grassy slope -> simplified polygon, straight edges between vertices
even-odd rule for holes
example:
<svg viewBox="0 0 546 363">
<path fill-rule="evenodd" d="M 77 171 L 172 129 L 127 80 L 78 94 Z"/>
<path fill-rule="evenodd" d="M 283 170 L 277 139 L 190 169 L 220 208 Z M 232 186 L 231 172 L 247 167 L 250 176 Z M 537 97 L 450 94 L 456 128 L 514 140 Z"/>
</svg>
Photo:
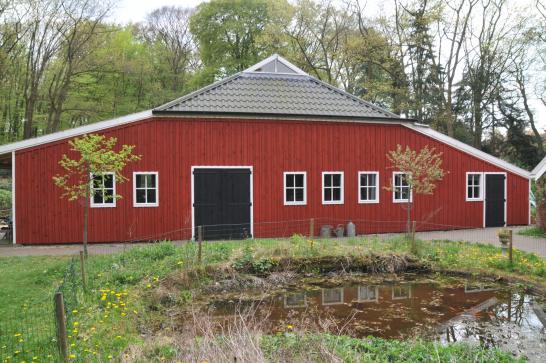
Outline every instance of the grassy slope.
<svg viewBox="0 0 546 363">
<path fill-rule="evenodd" d="M 546 231 L 544 231 L 537 227 L 530 227 L 521 230 L 517 232 L 517 234 L 527 236 L 541 238 L 546 238 Z"/>
<path fill-rule="evenodd" d="M 193 269 L 196 265 L 197 248 L 194 242 L 178 247 L 168 242 L 131 249 L 125 253 L 106 256 L 92 256 L 88 262 L 89 289 L 86 294 L 78 293 L 78 303 L 68 296 L 71 353 L 73 361 L 104 361 L 119 354 L 128 344 L 141 342 L 140 332 L 145 330 L 150 318 L 143 296 L 154 290 L 164 278 L 178 270 Z M 260 263 L 271 258 L 324 256 L 329 255 L 365 255 L 371 252 L 383 253 L 387 252 L 404 253 L 409 250 L 408 244 L 402 238 L 385 241 L 379 239 L 309 240 L 303 237 L 295 237 L 289 240 L 261 240 L 241 242 L 218 242 L 203 244 L 203 265 L 229 262 L 247 257 Z M 62 277 L 67 258 L 54 257 L 30 257 L 26 258 L 0 258 L 0 289 L 2 295 L 0 326 L 4 325 L 6 315 L 9 321 L 28 321 L 28 317 L 47 315 L 48 304 L 32 304 L 33 301 L 49 301 L 55 286 Z M 517 276 L 543 283 L 546 275 L 546 262 L 534 255 L 516 251 L 514 266 L 509 266 L 497 247 L 448 242 L 419 242 L 419 256 L 439 269 L 452 269 Z M 24 342 L 20 343 L 13 326 L 8 324 L 7 334 L 0 338 L 0 347 L 7 346 L 8 353 L 24 349 L 29 351 L 16 354 L 18 358 L 30 360 L 36 355 L 42 362 L 49 352 L 45 338 L 34 341 L 23 335 Z M 32 331 L 41 329 L 40 324 L 47 324 L 46 318 L 30 326 Z M 33 306 L 27 310 L 14 308 L 26 304 Z M 401 349 L 395 342 L 381 344 L 392 345 L 392 349 Z M 415 349 L 423 352 L 427 349 L 415 345 Z M 453 348 L 452 354 L 458 355 L 457 349 Z"/>
</svg>

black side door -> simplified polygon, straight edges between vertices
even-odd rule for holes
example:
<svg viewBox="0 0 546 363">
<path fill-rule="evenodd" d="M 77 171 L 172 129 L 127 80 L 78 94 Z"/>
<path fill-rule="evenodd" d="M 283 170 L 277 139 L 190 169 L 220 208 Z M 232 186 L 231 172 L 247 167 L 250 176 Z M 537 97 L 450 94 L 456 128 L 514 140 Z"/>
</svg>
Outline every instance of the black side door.
<svg viewBox="0 0 546 363">
<path fill-rule="evenodd" d="M 485 174 L 485 223 L 486 227 L 500 227 L 505 225 L 504 214 L 505 216 L 505 175 L 501 174 Z"/>
<path fill-rule="evenodd" d="M 251 213 L 251 169 L 233 169 L 229 168 L 223 169 L 215 168 L 213 169 L 194 169 L 194 205 L 195 231 L 197 235 L 197 226 L 203 226 L 203 238 L 207 240 L 230 239 L 242 239 L 251 237 L 250 233 Z"/>
</svg>

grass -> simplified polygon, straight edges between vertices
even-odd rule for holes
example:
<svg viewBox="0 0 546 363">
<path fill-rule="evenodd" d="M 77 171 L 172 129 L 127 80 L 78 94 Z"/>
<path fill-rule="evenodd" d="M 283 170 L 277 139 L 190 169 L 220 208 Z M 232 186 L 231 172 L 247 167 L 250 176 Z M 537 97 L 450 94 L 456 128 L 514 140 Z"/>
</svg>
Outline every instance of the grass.
<svg viewBox="0 0 546 363">
<path fill-rule="evenodd" d="M 305 258 L 323 256 L 365 256 L 371 253 L 407 253 L 410 244 L 402 238 L 383 240 L 377 238 L 330 240 L 311 240 L 297 235 L 290 239 L 213 242 L 204 244 L 202 268 L 197 265 L 197 248 L 195 242 L 177 246 L 168 242 L 135 247 L 125 252 L 109 255 L 91 256 L 87 262 L 88 290 L 84 293 L 79 287 L 79 262 L 70 266 L 78 268 L 67 276 L 73 284 L 64 284 L 68 316 L 71 361 L 108 361 L 117 357 L 129 346 L 140 346 L 144 344 L 141 335 L 151 331 L 158 322 L 154 318 L 154 308 L 147 299 L 170 275 L 185 271 L 198 271 L 204 267 L 210 269 L 219 264 L 255 263 L 258 271 L 267 270 L 274 261 L 283 258 Z M 55 352 L 54 346 L 52 294 L 63 278 L 69 259 L 65 257 L 1 257 L 0 262 L 2 301 L 0 305 L 0 362 L 7 363 L 14 361 L 50 361 Z M 543 283 L 546 276 L 546 262 L 536 255 L 514 250 L 514 264 L 510 265 L 498 248 L 488 245 L 441 241 L 428 242 L 418 241 L 418 257 L 433 268 L 516 276 Z M 373 346 L 388 345 L 386 352 L 413 352 L 431 358 L 432 349 L 429 343 L 367 340 Z M 437 346 L 438 354 L 466 359 L 462 348 Z M 291 346 L 295 342 L 268 336 L 260 344 L 265 351 L 275 343 Z M 347 355 L 360 351 L 360 340 L 348 339 Z M 181 291 L 179 296 L 170 297 L 174 303 L 191 300 L 191 292 Z M 200 283 L 209 283 L 210 277 L 202 277 Z M 388 360 L 387 356 L 378 356 L 377 360 Z M 211 275 L 203 274 L 195 277 Z"/>
<path fill-rule="evenodd" d="M 546 232 L 539 228 L 535 226 L 519 230 L 516 234 L 527 236 L 542 238 L 546 238 Z"/>
</svg>

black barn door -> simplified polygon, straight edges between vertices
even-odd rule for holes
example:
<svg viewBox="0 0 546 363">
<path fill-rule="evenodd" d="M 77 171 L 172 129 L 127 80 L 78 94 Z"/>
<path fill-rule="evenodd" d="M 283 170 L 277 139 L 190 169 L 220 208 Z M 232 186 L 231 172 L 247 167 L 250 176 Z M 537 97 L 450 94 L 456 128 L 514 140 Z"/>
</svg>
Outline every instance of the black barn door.
<svg viewBox="0 0 546 363">
<path fill-rule="evenodd" d="M 485 221 L 486 227 L 500 227 L 505 225 L 504 214 L 505 216 L 505 176 L 502 174 L 485 174 Z"/>
<path fill-rule="evenodd" d="M 230 239 L 241 239 L 250 237 L 251 209 L 251 169 L 216 169 L 194 169 L 194 204 L 195 234 L 197 234 L 197 226 L 203 226 L 203 238 L 207 240 Z"/>
</svg>

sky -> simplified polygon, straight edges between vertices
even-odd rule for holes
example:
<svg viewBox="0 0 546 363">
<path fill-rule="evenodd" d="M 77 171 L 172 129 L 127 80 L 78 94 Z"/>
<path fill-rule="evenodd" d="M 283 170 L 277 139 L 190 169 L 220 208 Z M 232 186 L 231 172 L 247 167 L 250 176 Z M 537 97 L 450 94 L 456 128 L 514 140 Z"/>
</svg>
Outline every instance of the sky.
<svg viewBox="0 0 546 363">
<path fill-rule="evenodd" d="M 146 15 L 152 11 L 163 6 L 174 6 L 194 7 L 205 0 L 118 0 L 120 1 L 110 17 L 113 22 L 124 24 L 138 22 L 144 20 Z M 535 117 L 540 131 L 546 131 L 546 107 L 537 99 L 530 99 L 530 105 L 535 111 Z M 371 14 L 375 13 L 384 12 L 385 8 L 389 8 L 390 1 L 386 0 L 368 0 L 361 2 L 366 4 L 366 8 Z M 522 2 L 533 1 L 531 0 L 523 0 Z M 341 0 L 333 0 L 336 1 L 343 1 Z"/>
</svg>

